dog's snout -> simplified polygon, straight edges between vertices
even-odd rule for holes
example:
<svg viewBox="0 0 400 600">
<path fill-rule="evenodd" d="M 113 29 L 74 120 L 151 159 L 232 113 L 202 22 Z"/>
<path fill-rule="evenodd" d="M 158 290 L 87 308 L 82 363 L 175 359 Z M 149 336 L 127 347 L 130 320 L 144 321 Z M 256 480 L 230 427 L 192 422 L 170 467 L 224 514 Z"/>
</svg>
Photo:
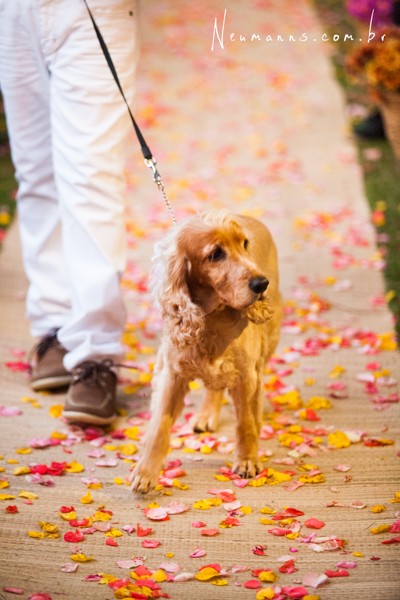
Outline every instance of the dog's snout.
<svg viewBox="0 0 400 600">
<path fill-rule="evenodd" d="M 261 277 L 256 277 L 250 280 L 249 283 L 250 290 L 257 294 L 261 294 L 262 293 L 267 289 L 269 282 L 265 277 L 259 276 Z"/>
</svg>

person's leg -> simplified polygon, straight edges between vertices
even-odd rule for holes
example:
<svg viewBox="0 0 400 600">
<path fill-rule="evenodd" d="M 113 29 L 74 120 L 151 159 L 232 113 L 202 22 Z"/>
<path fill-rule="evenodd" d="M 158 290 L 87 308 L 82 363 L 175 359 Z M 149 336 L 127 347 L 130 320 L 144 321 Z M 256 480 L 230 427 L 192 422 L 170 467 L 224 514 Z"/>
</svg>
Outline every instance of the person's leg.
<svg viewBox="0 0 400 600">
<path fill-rule="evenodd" d="M 11 0 L 0 4 L 0 80 L 6 115 L 12 156 L 18 183 L 17 201 L 24 266 L 30 284 L 27 299 L 27 315 L 33 336 L 45 336 L 50 330 L 64 325 L 70 313 L 69 292 L 62 255 L 60 215 L 53 173 L 49 109 L 49 76 L 39 40 L 40 35 L 36 1 Z"/>
<path fill-rule="evenodd" d="M 126 255 L 125 211 L 126 184 L 123 177 L 128 139 L 131 134 L 129 116 L 103 55 L 92 24 L 83 2 L 42 0 L 53 12 L 54 20 L 48 20 L 48 38 L 56 41 L 48 55 L 51 77 L 51 119 L 54 168 L 62 215 L 64 253 L 71 290 L 72 316 L 59 331 L 58 338 L 68 352 L 63 363 L 69 370 L 83 361 L 119 357 L 122 351 L 120 340 L 126 317 L 126 313 L 120 287 L 120 279 L 125 267 Z M 133 97 L 137 42 L 135 1 L 131 0 L 90 0 L 90 7 L 109 48 L 128 99 Z"/>
<path fill-rule="evenodd" d="M 91 21 L 83 1 L 59 0 L 41 0 L 45 46 L 49 63 L 51 87 L 51 124 L 54 170 L 61 211 L 64 253 L 71 292 L 72 315 L 58 332 L 58 339 L 68 351 L 64 360 L 66 368 L 72 370 L 73 377 L 64 408 L 64 417 L 68 420 L 102 425 L 112 421 L 115 413 L 116 378 L 111 362 L 122 355 L 121 335 L 127 317 L 119 282 L 126 264 L 125 191 L 124 171 L 128 143 L 133 137 L 128 113 L 102 52 Z M 133 97 L 137 48 L 136 17 L 136 4 L 134 0 L 89 0 L 90 7 L 109 48 L 128 101 Z"/>
<path fill-rule="evenodd" d="M 40 26 L 37 0 L 15 0 L 9 2 L 0 3 L 0 80 L 6 115 L 12 156 L 18 182 L 17 202 L 20 233 L 24 266 L 29 282 L 26 310 L 32 336 L 41 338 L 30 354 L 31 366 L 31 384 L 34 389 L 51 389 L 64 386 L 70 382 L 71 376 L 63 366 L 64 350 L 57 339 L 56 330 L 64 324 L 70 315 L 70 295 L 63 257 L 60 214 L 53 171 L 49 105 L 49 74 L 40 43 Z"/>
</svg>

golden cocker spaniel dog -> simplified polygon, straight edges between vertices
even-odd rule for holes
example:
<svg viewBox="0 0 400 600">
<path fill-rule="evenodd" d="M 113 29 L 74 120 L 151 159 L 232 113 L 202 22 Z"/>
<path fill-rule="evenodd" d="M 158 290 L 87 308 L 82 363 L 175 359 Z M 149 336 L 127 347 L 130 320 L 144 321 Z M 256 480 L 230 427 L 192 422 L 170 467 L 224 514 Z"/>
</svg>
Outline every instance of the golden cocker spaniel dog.
<svg viewBox="0 0 400 600">
<path fill-rule="evenodd" d="M 195 432 L 216 430 L 224 391 L 228 391 L 233 401 L 236 415 L 236 454 L 233 470 L 244 478 L 253 477 L 259 472 L 258 453 L 258 440 L 262 417 L 263 399 L 263 379 L 266 363 L 278 344 L 282 309 L 278 278 L 277 253 L 270 232 L 261 222 L 248 216 L 233 214 L 225 210 L 213 210 L 194 217 L 174 229 L 158 250 L 162 273 L 156 272 L 158 295 L 165 325 L 155 367 L 151 408 L 152 418 L 147 431 L 143 452 L 132 474 L 131 485 L 134 492 L 145 493 L 156 486 L 161 468 L 169 448 L 170 428 L 181 412 L 190 381 L 199 378 L 204 382 L 206 393 L 200 412 L 194 419 L 193 426 Z"/>
</svg>

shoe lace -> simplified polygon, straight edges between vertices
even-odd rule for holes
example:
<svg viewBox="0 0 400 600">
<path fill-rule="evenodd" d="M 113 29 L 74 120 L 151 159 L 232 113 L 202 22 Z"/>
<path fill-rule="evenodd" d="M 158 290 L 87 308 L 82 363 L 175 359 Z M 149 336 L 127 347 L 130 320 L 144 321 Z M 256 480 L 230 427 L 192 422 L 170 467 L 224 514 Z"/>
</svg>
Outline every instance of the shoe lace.
<svg viewBox="0 0 400 600">
<path fill-rule="evenodd" d="M 29 355 L 29 360 L 36 354 L 38 360 L 40 360 L 50 348 L 60 344 L 59 343 L 57 337 L 58 328 L 54 328 L 48 332 L 48 334 L 44 336 L 32 350 Z"/>
<path fill-rule="evenodd" d="M 85 382 L 91 384 L 99 384 L 103 387 L 107 387 L 107 382 L 110 374 L 116 375 L 111 370 L 113 366 L 117 366 L 111 359 L 106 359 L 101 361 L 85 361 L 76 366 L 73 370 L 73 377 L 72 384 L 76 384 L 79 382 Z"/>
</svg>

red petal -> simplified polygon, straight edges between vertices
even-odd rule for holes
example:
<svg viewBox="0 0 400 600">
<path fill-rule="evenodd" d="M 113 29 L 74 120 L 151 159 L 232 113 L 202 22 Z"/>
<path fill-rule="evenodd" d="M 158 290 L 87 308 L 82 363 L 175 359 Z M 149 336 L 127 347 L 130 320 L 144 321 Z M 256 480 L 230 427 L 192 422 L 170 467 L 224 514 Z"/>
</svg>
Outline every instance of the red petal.
<svg viewBox="0 0 400 600">
<path fill-rule="evenodd" d="M 64 541 L 73 543 L 77 543 L 82 541 L 85 539 L 83 533 L 77 530 L 75 532 L 73 531 L 68 531 L 64 536 Z"/>
<path fill-rule="evenodd" d="M 116 547 L 118 547 L 118 544 L 114 538 L 108 537 L 106 540 L 106 545 Z"/>
<path fill-rule="evenodd" d="M 137 522 L 137 526 L 136 535 L 139 537 L 145 537 L 153 532 L 153 528 L 149 527 L 148 528 L 144 527 L 143 527 L 138 523 Z"/>
<path fill-rule="evenodd" d="M 244 587 L 248 589 L 259 589 L 261 586 L 261 582 L 257 580 L 249 580 L 244 583 Z"/>
<path fill-rule="evenodd" d="M 332 578 L 337 577 L 347 577 L 349 576 L 349 572 L 348 571 L 343 569 L 340 569 L 335 571 L 331 570 L 326 570 L 325 573 L 328 577 Z"/>
<path fill-rule="evenodd" d="M 210 537 L 215 536 L 219 534 L 219 531 L 216 529 L 204 529 L 200 532 L 202 536 L 206 536 Z"/>
<path fill-rule="evenodd" d="M 288 596 L 289 598 L 300 599 L 309 594 L 306 588 L 301 586 L 296 587 L 292 586 L 287 586 L 282 588 L 282 593 Z"/>
<path fill-rule="evenodd" d="M 304 525 L 309 528 L 315 529 L 319 529 L 325 526 L 325 523 L 317 519 L 313 518 L 306 520 L 304 524 Z"/>
</svg>

